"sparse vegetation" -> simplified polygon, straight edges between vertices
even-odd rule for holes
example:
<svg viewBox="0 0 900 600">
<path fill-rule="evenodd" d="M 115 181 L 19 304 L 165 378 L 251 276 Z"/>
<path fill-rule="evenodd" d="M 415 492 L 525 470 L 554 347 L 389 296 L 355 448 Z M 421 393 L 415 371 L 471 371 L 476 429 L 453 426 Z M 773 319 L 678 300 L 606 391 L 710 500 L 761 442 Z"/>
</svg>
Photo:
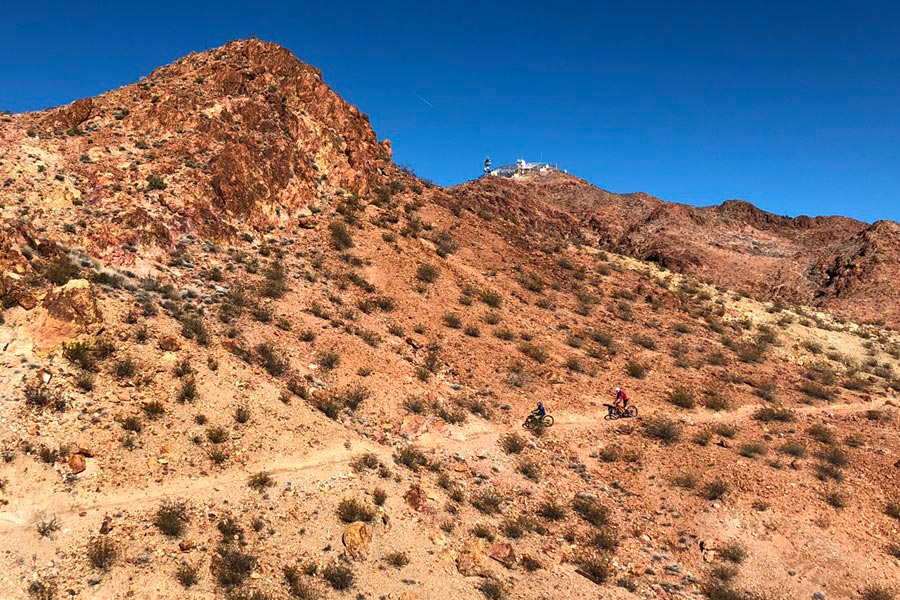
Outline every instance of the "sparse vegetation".
<svg viewBox="0 0 900 600">
<path fill-rule="evenodd" d="M 154 525 L 165 535 L 169 537 L 180 537 L 184 532 L 186 526 L 189 520 L 186 503 L 182 501 L 165 501 L 157 510 L 154 520 Z"/>
<path fill-rule="evenodd" d="M 340 519 L 346 523 L 351 523 L 357 521 L 371 522 L 374 519 L 375 513 L 374 509 L 362 502 L 352 498 L 346 498 L 340 502 L 337 508 L 337 513 Z"/>
</svg>

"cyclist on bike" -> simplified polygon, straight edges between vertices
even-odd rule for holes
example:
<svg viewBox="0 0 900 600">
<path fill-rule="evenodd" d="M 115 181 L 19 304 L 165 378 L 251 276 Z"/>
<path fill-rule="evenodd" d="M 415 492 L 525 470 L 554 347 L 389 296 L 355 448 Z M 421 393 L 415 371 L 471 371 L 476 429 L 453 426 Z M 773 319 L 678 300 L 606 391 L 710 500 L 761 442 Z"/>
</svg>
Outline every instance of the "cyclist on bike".
<svg viewBox="0 0 900 600">
<path fill-rule="evenodd" d="M 624 390 L 619 387 L 618 386 L 615 390 L 616 395 L 614 405 L 616 409 L 620 412 L 624 412 L 628 407 L 629 400 L 628 396 Z"/>
<path fill-rule="evenodd" d="M 539 401 L 535 410 L 531 412 L 531 415 L 535 417 L 540 420 L 546 415 L 546 411 L 543 403 Z"/>
</svg>

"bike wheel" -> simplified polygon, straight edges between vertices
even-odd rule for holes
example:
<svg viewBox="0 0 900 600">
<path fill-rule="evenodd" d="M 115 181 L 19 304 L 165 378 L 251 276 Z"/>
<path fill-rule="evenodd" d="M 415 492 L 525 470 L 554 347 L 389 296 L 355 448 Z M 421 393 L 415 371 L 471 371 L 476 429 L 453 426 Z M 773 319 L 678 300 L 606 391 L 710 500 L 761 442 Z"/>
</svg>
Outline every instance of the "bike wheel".
<svg viewBox="0 0 900 600">
<path fill-rule="evenodd" d="M 534 425 L 534 423 L 533 419 L 529 417 L 529 418 L 524 421 L 526 422 L 523 422 L 523 427 L 528 430 L 532 429 Z"/>
<path fill-rule="evenodd" d="M 545 427 L 549 427 L 553 425 L 554 421 L 553 417 L 549 415 L 545 415 L 542 419 L 541 421 L 541 425 Z"/>
<path fill-rule="evenodd" d="M 636 417 L 638 414 L 638 409 L 634 406 L 632 405 L 627 408 L 625 412 L 625 416 L 630 417 Z"/>
</svg>

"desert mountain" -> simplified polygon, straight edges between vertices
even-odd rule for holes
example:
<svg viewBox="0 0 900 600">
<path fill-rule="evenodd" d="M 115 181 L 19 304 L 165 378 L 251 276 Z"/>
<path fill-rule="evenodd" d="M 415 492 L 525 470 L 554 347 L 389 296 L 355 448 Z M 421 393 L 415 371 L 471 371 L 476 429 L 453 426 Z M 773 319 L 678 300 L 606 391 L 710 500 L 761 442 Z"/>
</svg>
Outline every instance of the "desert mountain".
<svg viewBox="0 0 900 600">
<path fill-rule="evenodd" d="M 561 174 L 510 181 L 492 177 L 443 190 L 394 165 L 365 116 L 326 87 L 319 72 L 276 45 L 249 39 L 186 57 L 136 83 L 63 108 L 0 117 L 0 598 L 454 599 L 697 598 L 719 599 L 888 598 L 900 574 L 900 436 L 896 430 L 900 335 L 878 324 L 840 318 L 821 308 L 874 311 L 891 296 L 897 226 L 838 219 L 782 220 L 737 202 L 700 210 L 641 195 L 616 196 Z M 638 416 L 621 418 L 607 409 L 617 385 L 626 389 Z M 552 426 L 525 429 L 522 422 L 540 400 L 554 419 Z"/>
<path fill-rule="evenodd" d="M 900 325 L 900 225 L 884 220 L 871 225 L 843 217 L 785 217 L 767 213 L 746 202 L 730 200 L 716 206 L 701 208 L 663 201 L 647 194 L 613 194 L 568 174 L 556 173 L 519 179 L 485 177 L 453 188 L 449 191 L 473 206 L 485 202 L 505 215 L 530 221 L 534 227 L 553 228 L 559 233 L 584 242 L 696 276 L 711 283 L 746 292 L 758 298 L 819 306 L 858 320 Z"/>
</svg>

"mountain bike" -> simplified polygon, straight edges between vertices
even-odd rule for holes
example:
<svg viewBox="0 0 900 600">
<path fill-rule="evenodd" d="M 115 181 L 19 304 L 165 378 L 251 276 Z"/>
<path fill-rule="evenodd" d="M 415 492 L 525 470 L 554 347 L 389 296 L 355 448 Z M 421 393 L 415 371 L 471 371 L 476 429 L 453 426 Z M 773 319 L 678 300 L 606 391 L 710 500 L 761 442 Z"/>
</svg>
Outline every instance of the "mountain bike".
<svg viewBox="0 0 900 600">
<path fill-rule="evenodd" d="M 531 429 L 539 427 L 549 427 L 553 425 L 554 421 L 553 417 L 550 415 L 545 415 L 542 417 L 533 414 L 529 414 L 522 426 L 527 429 Z"/>
<path fill-rule="evenodd" d="M 623 410 L 612 404 L 603 404 L 608 408 L 608 413 L 604 418 L 608 420 L 613 420 L 621 418 L 632 418 L 638 416 L 638 410 L 635 405 L 629 404 L 627 408 Z"/>
</svg>

